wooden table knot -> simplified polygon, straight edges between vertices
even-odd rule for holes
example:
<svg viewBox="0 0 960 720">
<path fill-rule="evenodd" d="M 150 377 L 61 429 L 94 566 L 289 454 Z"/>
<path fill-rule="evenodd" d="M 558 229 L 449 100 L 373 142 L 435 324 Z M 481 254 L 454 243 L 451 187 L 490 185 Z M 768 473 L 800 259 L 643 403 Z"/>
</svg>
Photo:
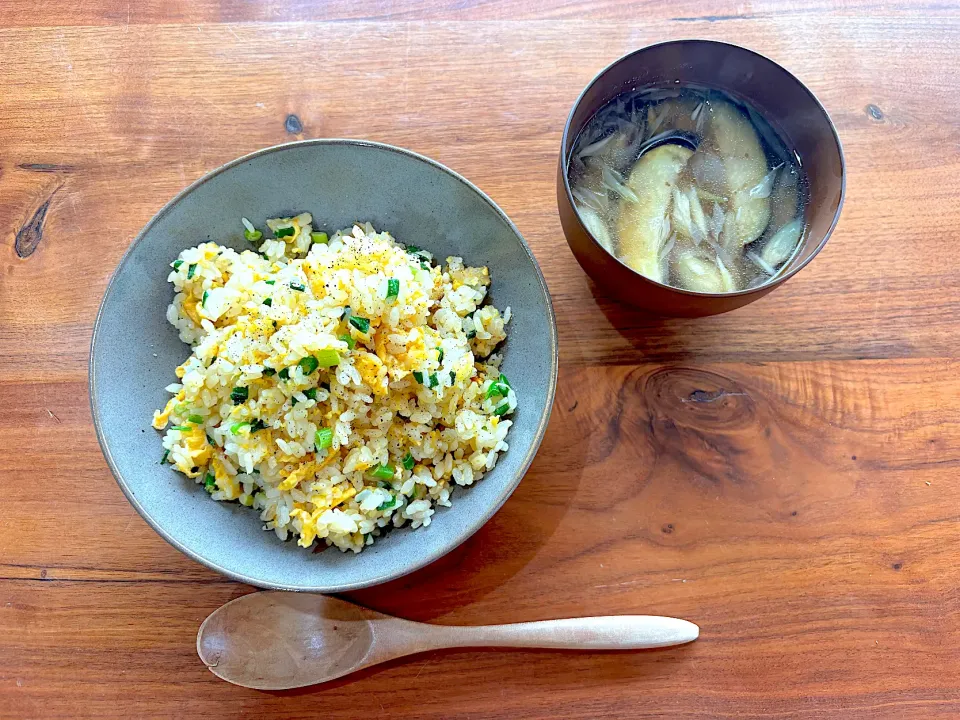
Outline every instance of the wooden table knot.
<svg viewBox="0 0 960 720">
<path fill-rule="evenodd" d="M 747 391 L 733 379 L 711 372 L 693 368 L 676 367 L 660 369 L 648 375 L 643 384 L 645 402 L 649 415 L 649 429 L 658 454 L 673 456 L 702 476 L 718 481 L 740 479 L 744 474 L 739 467 L 739 458 L 749 456 L 752 448 L 764 437 L 763 423 L 758 417 L 757 405 Z"/>
<path fill-rule="evenodd" d="M 56 187 L 49 196 L 35 211 L 29 220 L 18 231 L 15 238 L 15 251 L 19 257 L 25 259 L 31 256 L 36 250 L 43 238 L 43 230 L 45 220 L 51 201 L 62 185 Z"/>
</svg>

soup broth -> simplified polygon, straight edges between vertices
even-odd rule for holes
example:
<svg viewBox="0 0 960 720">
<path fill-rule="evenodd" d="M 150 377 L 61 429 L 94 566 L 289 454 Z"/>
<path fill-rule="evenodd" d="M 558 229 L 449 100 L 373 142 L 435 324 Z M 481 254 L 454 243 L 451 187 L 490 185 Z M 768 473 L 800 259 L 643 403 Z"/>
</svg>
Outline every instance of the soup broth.
<svg viewBox="0 0 960 720">
<path fill-rule="evenodd" d="M 788 264 L 800 246 L 805 229 L 804 214 L 808 186 L 799 159 L 758 112 L 720 91 L 691 88 L 671 88 L 624 92 L 603 107 L 588 122 L 575 143 L 567 172 L 578 216 L 601 246 L 632 268 L 652 280 L 683 289 L 709 293 L 734 292 L 766 284 Z"/>
</svg>

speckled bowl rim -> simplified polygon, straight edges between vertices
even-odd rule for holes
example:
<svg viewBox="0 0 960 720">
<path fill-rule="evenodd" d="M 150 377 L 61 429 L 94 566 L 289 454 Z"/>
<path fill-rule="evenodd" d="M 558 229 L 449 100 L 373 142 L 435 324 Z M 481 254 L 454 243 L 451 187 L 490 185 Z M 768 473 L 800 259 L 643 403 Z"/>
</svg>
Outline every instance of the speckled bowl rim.
<svg viewBox="0 0 960 720">
<path fill-rule="evenodd" d="M 516 225 L 490 197 L 466 178 L 437 161 L 408 149 L 369 140 L 342 138 L 323 138 L 289 142 L 257 150 L 230 161 L 207 173 L 182 190 L 156 213 L 139 232 L 122 256 L 105 289 L 93 327 L 88 365 L 88 385 L 91 411 L 98 442 L 112 474 L 129 502 L 145 521 L 168 543 L 193 560 L 234 580 L 258 587 L 280 590 L 332 593 L 366 588 L 399 578 L 421 569 L 452 551 L 466 541 L 491 519 L 513 493 L 528 470 L 542 442 L 554 405 L 558 372 L 559 351 L 556 318 L 552 300 L 540 266 Z M 272 582 L 229 570 L 201 556 L 184 545 L 157 523 L 134 496 L 113 457 L 103 430 L 95 398 L 98 392 L 95 368 L 95 351 L 104 309 L 116 280 L 121 274 L 133 250 L 159 220 L 194 190 L 220 174 L 252 159 L 290 148 L 312 145 L 342 145 L 370 147 L 403 155 L 426 164 L 451 176 L 481 198 L 513 232 L 532 263 L 538 284 L 546 301 L 550 350 L 552 357 L 546 402 L 527 452 L 514 475 L 487 510 L 471 525 L 466 526 L 441 547 L 394 571 L 381 573 L 363 581 L 340 585 L 293 586 Z"/>
</svg>

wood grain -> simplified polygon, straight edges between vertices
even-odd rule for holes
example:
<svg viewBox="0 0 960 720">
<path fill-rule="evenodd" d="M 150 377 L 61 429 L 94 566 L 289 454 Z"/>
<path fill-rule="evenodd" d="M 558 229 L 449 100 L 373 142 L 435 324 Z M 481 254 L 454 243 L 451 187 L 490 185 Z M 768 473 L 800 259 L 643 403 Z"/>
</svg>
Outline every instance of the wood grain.
<svg viewBox="0 0 960 720">
<path fill-rule="evenodd" d="M 829 12 L 836 16 L 855 16 L 866 12 L 873 16 L 901 16 L 927 12 L 941 13 L 950 8 L 942 3 L 915 0 L 893 3 L 859 0 L 801 2 L 797 0 L 767 0 L 751 3 L 747 10 L 742 3 L 726 0 L 714 0 L 708 4 L 692 0 L 667 3 L 602 0 L 586 3 L 575 0 L 550 0 L 546 2 L 530 2 L 526 0 L 325 0 L 267 0 L 257 3 L 228 0 L 166 0 L 160 3 L 119 2 L 115 0 L 90 0 L 70 6 L 38 5 L 27 0 L 8 0 L 0 10 L 1 26 L 45 26 L 108 25 L 127 26 L 139 24 L 340 21 L 413 22 L 432 21 L 502 21 L 568 19 L 610 20 L 620 22 L 648 19 L 667 20 L 682 23 L 706 22 L 715 23 L 735 19 L 784 18 Z"/>
<path fill-rule="evenodd" d="M 960 712 L 960 489 L 954 481 L 960 461 L 959 348 L 960 228 L 960 6 L 947 3 L 734 3 L 412 2 L 198 2 L 41 4 L 11 0 L 0 12 L 0 402 L 0 464 L 5 503 L 0 532 L 0 717 L 248 717 L 571 718 L 624 717 L 956 717 Z M 646 653 L 442 652 L 394 663 L 331 686 L 294 693 L 258 693 L 217 682 L 196 658 L 193 641 L 200 621 L 223 602 L 250 591 L 188 560 L 162 541 L 133 511 L 110 476 L 93 435 L 85 384 L 91 324 L 110 273 L 137 230 L 181 187 L 236 155 L 297 137 L 368 137 L 413 148 L 459 170 L 489 193 L 517 223 L 541 263 L 556 305 L 561 341 L 561 376 L 554 416 L 532 470 L 502 510 L 468 543 L 420 573 L 350 597 L 377 609 L 418 620 L 470 624 L 512 622 L 582 614 L 643 613 L 678 615 L 702 625 L 702 639 L 689 647 Z M 629 50 L 658 40 L 695 36 L 737 41 L 779 60 L 813 89 L 837 122 L 849 170 L 847 201 L 839 228 L 818 260 L 776 293 L 733 314 L 695 321 L 655 319 L 614 304 L 586 279 L 564 243 L 555 207 L 554 171 L 562 125 L 575 97 L 599 68 Z"/>
</svg>

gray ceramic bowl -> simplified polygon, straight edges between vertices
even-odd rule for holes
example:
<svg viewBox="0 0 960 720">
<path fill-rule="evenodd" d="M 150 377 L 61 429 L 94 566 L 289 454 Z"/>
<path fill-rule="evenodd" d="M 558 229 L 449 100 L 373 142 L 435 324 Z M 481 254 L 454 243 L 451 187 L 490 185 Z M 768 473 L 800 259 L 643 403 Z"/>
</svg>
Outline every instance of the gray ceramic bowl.
<svg viewBox="0 0 960 720">
<path fill-rule="evenodd" d="M 322 592 L 346 591 L 390 580 L 428 564 L 462 543 L 488 520 L 516 488 L 541 442 L 553 404 L 557 372 L 557 332 L 551 301 L 539 266 L 515 226 L 487 196 L 458 174 L 425 157 L 387 145 L 351 140 L 311 140 L 264 149 L 229 163 L 198 180 L 166 205 L 142 230 L 121 261 L 105 293 L 94 330 L 90 364 L 90 390 L 94 422 L 105 457 L 122 490 L 139 513 L 166 540 L 192 558 L 235 579 L 263 587 Z M 362 219 L 390 232 L 399 240 L 413 242 L 441 257 L 460 255 L 468 263 L 489 265 L 492 279 L 491 297 L 498 307 L 514 310 L 504 353 L 504 368 L 517 392 L 520 403 L 508 439 L 510 446 L 491 473 L 472 487 L 456 491 L 452 508 L 440 508 L 427 529 L 398 528 L 358 555 L 331 550 L 311 554 L 264 531 L 256 513 L 235 503 L 213 503 L 201 487 L 160 462 L 160 436 L 150 425 L 152 413 L 168 399 L 164 387 L 175 380 L 174 368 L 190 354 L 164 316 L 172 295 L 167 266 L 186 247 L 210 239 L 238 248 L 246 247 L 239 220 L 244 215 L 260 226 L 269 218 L 303 211 L 311 212 L 320 228 L 330 232 Z"/>
</svg>

